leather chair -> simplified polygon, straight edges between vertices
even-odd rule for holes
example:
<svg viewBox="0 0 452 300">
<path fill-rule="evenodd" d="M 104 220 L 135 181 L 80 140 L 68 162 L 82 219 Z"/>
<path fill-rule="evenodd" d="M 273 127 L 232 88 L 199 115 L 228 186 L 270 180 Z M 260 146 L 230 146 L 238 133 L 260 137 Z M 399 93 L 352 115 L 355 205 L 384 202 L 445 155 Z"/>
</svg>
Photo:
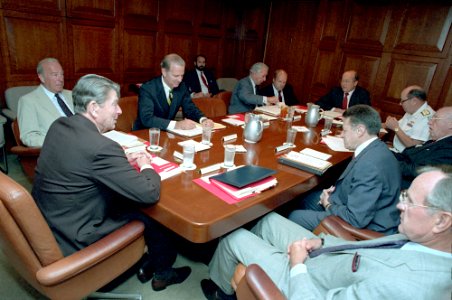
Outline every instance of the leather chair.
<svg viewBox="0 0 452 300">
<path fill-rule="evenodd" d="M 227 111 L 230 104 L 232 93 L 231 91 L 222 91 L 214 96 L 214 98 L 218 98 L 222 100 L 224 103 Z"/>
<path fill-rule="evenodd" d="M 0 115 L 0 148 L 2 153 L 1 155 L 3 162 L 3 166 L 4 167 L 0 166 L 0 170 L 6 173 L 7 175 L 8 171 L 8 163 L 6 153 L 5 140 L 4 129 L 4 125 L 6 122 L 6 118 Z"/>
<path fill-rule="evenodd" d="M 39 156 L 41 148 L 29 147 L 25 146 L 22 142 L 20 138 L 20 131 L 17 120 L 14 120 L 11 125 L 16 145 L 11 148 L 10 152 L 17 155 L 21 165 L 24 172 L 30 180 L 33 180 L 35 173 L 35 169 L 37 164 L 37 160 Z"/>
<path fill-rule="evenodd" d="M 18 86 L 16 87 L 11 87 L 5 90 L 5 92 L 6 108 L 2 109 L 2 113 L 11 121 L 15 120 L 17 116 L 18 103 L 21 96 L 29 93 L 38 87 L 36 86 Z"/>
<path fill-rule="evenodd" d="M 284 299 L 285 298 L 278 288 L 265 272 L 257 265 L 251 265 L 247 267 L 240 263 L 237 266 L 231 282 L 232 286 L 236 291 L 237 298 L 240 300 L 244 299 L 249 300 Z M 383 236 L 384 234 L 366 229 L 359 229 L 352 226 L 339 217 L 338 216 L 330 215 L 322 221 L 319 225 L 313 232 L 317 235 L 321 233 L 328 234 L 348 240 L 352 241 L 373 239 Z"/>
<path fill-rule="evenodd" d="M 119 131 L 128 132 L 132 131 L 133 125 L 137 117 L 138 109 L 138 96 L 129 96 L 120 98 L 118 103 L 122 110 L 122 114 L 118 117 L 115 129 Z"/>
<path fill-rule="evenodd" d="M 195 105 L 203 112 L 206 117 L 211 118 L 219 116 L 223 116 L 226 115 L 227 111 L 227 107 L 224 102 L 220 99 L 215 97 L 202 97 L 200 98 L 193 98 L 192 100 Z"/>
<path fill-rule="evenodd" d="M 217 85 L 218 83 L 219 90 L 223 90 L 232 92 L 234 89 L 238 81 L 238 79 L 234 78 L 218 78 L 217 81 Z"/>
<path fill-rule="evenodd" d="M 51 299 L 81 299 L 102 287 L 117 277 L 141 259 L 145 249 L 145 243 L 143 235 L 144 226 L 141 222 L 135 221 L 129 223 L 89 246 L 69 256 L 64 257 L 49 227 L 31 195 L 19 184 L 4 174 L 0 172 L 0 247 L 11 264 L 22 277 L 39 292 Z M 120 299 L 124 299 L 124 295 L 117 295 Z"/>
</svg>

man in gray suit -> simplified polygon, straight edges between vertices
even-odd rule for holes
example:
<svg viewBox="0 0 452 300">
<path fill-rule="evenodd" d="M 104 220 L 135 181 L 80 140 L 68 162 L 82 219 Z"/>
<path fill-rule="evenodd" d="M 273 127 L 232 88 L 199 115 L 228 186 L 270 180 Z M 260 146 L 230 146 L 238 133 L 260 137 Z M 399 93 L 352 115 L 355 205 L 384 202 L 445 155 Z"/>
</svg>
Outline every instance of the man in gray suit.
<svg viewBox="0 0 452 300">
<path fill-rule="evenodd" d="M 387 234 L 395 233 L 399 222 L 399 216 L 396 206 L 401 184 L 401 175 L 398 162 L 385 144 L 377 138 L 381 125 L 379 114 L 371 107 L 367 105 L 355 105 L 344 112 L 343 137 L 345 147 L 354 151 L 354 158 L 333 186 L 327 189 L 312 192 L 301 201 L 301 210 L 294 210 L 288 218 L 309 230 L 316 228 L 323 219 L 329 215 L 337 215 L 356 228 L 365 228 Z"/>
<path fill-rule="evenodd" d="M 213 281 L 203 280 L 201 284 L 204 292 L 208 299 L 229 299 L 234 297 L 230 282 L 238 261 L 247 266 L 254 263 L 260 265 L 285 295 L 290 299 L 449 299 L 452 291 L 450 272 L 452 265 L 451 247 L 452 243 L 452 174 L 436 169 L 431 168 L 416 178 L 409 189 L 401 195 L 398 206 L 401 216 L 401 222 L 398 229 L 402 233 L 368 241 L 350 242 L 329 235 L 318 237 L 309 231 L 282 217 L 275 213 L 270 213 L 249 231 L 242 229 L 237 230 L 221 241 L 209 266 L 210 276 Z M 400 249 L 370 248 L 376 242 L 399 243 Z M 327 247 L 345 245 L 343 250 L 327 251 Z M 319 249 L 327 252 L 314 257 L 314 252 Z"/>
<path fill-rule="evenodd" d="M 275 104 L 279 101 L 277 96 L 270 96 L 270 97 L 258 95 L 257 89 L 259 85 L 265 81 L 268 73 L 268 66 L 261 62 L 257 62 L 251 67 L 249 76 L 241 79 L 237 84 L 233 92 L 231 98 L 231 102 L 228 111 L 231 114 L 247 112 L 254 110 L 256 106 L 261 106 L 266 105 Z"/>
<path fill-rule="evenodd" d="M 58 60 L 54 58 L 45 58 L 38 63 L 37 68 L 37 74 L 42 84 L 31 92 L 21 97 L 18 104 L 18 123 L 20 131 L 20 139 L 26 146 L 33 147 L 42 147 L 46 134 L 50 126 L 57 118 L 69 116 L 73 114 L 74 109 L 71 91 L 63 89 L 64 85 L 64 72 Z"/>
</svg>

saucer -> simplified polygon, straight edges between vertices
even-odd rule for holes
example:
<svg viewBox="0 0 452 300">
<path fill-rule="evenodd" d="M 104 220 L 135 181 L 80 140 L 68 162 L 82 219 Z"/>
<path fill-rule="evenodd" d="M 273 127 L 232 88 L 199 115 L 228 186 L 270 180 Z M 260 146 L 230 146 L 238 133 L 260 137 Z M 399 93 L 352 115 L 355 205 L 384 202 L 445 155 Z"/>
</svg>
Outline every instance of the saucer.
<svg viewBox="0 0 452 300">
<path fill-rule="evenodd" d="M 148 151 L 153 152 L 160 152 L 163 148 L 160 146 L 159 146 L 155 149 L 151 149 L 151 148 L 149 145 L 147 148 Z"/>
<path fill-rule="evenodd" d="M 237 166 L 235 164 L 231 166 L 225 166 L 224 163 L 221 163 L 221 167 L 224 168 L 228 169 L 230 168 L 234 168 Z"/>
<path fill-rule="evenodd" d="M 192 170 L 196 169 L 197 166 L 194 164 L 193 164 L 190 166 L 185 166 L 182 164 L 180 164 L 181 169 L 184 170 Z"/>
</svg>

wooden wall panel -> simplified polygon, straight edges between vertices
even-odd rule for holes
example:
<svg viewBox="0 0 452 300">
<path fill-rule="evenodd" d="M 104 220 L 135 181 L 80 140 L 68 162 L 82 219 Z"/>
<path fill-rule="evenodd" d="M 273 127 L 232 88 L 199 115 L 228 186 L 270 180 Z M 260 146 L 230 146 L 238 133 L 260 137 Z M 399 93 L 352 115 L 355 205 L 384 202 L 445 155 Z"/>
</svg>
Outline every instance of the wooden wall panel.
<svg viewBox="0 0 452 300">
<path fill-rule="evenodd" d="M 157 31 L 157 27 L 159 12 L 158 7 L 158 0 L 131 0 L 129 1 L 123 1 L 122 4 L 124 24 L 124 28 L 132 28 L 142 30 L 150 30 Z"/>
<path fill-rule="evenodd" d="M 376 80 L 379 66 L 381 61 L 380 57 L 362 55 L 351 53 L 344 53 L 344 56 L 342 65 L 341 70 L 356 70 L 360 76 L 359 85 L 371 91 L 372 91 L 371 87 L 375 85 Z M 371 99 L 375 97 L 371 97 Z"/>
<path fill-rule="evenodd" d="M 116 10 L 115 4 L 117 4 L 117 1 L 107 0 L 98 0 L 94 1 L 90 0 L 67 0 L 67 15 L 70 17 L 79 18 L 83 18 L 101 20 L 111 20 L 115 18 L 116 14 Z"/>
<path fill-rule="evenodd" d="M 156 32 L 145 32 L 130 30 L 125 30 L 123 39 L 124 43 L 124 72 L 128 74 L 140 72 L 148 73 L 150 69 L 154 69 L 155 63 L 156 60 L 160 60 L 160 58 L 156 57 Z"/>
<path fill-rule="evenodd" d="M 6 44 L 7 54 L 5 58 L 8 59 L 7 66 L 7 81 L 23 81 L 36 80 L 36 66 L 39 61 L 46 57 L 54 57 L 60 60 L 63 66 L 67 66 L 66 60 L 67 50 L 65 25 L 64 20 L 56 16 L 40 16 L 10 11 L 6 11 L 4 15 L 4 20 L 6 36 Z"/>
<path fill-rule="evenodd" d="M 61 15 L 65 15 L 65 0 L 0 0 L 1 6 L 3 9 L 8 10 L 27 12 L 33 13 L 40 12 L 40 14 Z"/>
<path fill-rule="evenodd" d="M 164 36 L 163 53 L 167 54 L 172 53 L 176 53 L 180 55 L 187 63 L 192 61 L 192 52 L 193 54 L 192 47 L 193 47 L 192 40 L 192 36 L 188 35 L 178 34 L 167 34 Z M 163 58 L 164 54 L 163 56 L 161 58 Z"/>
<path fill-rule="evenodd" d="M 215 66 L 221 63 L 222 58 L 221 53 L 221 39 L 219 38 L 200 37 L 198 40 L 196 53 L 205 55 L 208 58 L 206 63 L 208 68 L 212 70 L 212 66 Z M 194 67 L 192 63 L 195 57 L 196 56 L 188 57 L 186 62 L 189 69 Z"/>
</svg>

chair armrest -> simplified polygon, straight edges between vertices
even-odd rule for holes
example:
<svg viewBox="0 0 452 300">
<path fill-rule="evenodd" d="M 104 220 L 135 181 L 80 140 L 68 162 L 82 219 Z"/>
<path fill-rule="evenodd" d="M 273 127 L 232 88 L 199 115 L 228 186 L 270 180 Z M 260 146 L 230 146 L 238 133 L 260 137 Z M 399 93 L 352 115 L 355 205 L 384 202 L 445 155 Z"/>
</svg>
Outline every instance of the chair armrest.
<svg viewBox="0 0 452 300">
<path fill-rule="evenodd" d="M 10 151 L 14 154 L 18 155 L 19 156 L 27 156 L 34 157 L 32 156 L 38 157 L 40 154 L 41 148 L 37 147 L 33 147 L 17 146 L 13 146 Z"/>
<path fill-rule="evenodd" d="M 136 240 L 143 236 L 144 228 L 144 224 L 138 221 L 132 221 L 96 242 L 78 251 L 73 254 L 55 262 L 39 270 L 36 275 L 38 282 L 45 286 L 50 286 L 55 285 L 72 277 L 88 269 L 110 257 L 129 245 Z"/>
<path fill-rule="evenodd" d="M 332 216 L 330 217 L 335 217 L 336 221 L 352 235 L 358 240 L 365 240 L 378 238 L 384 236 L 382 233 L 374 231 L 367 229 L 361 229 L 354 227 L 348 223 L 343 220 L 342 218 L 336 216 Z"/>
<path fill-rule="evenodd" d="M 329 234 L 351 241 L 373 239 L 384 235 L 381 233 L 366 229 L 362 229 L 356 228 L 346 222 L 341 218 L 334 215 L 330 215 L 321 221 L 320 225 L 313 231 L 317 235 L 321 233 Z"/>
<path fill-rule="evenodd" d="M 249 288 L 256 299 L 263 300 L 282 300 L 286 299 L 286 298 L 275 284 L 262 268 L 256 264 L 252 264 L 246 267 L 245 278 L 240 281 L 237 291 L 237 295 L 240 300 L 240 290 L 247 287 L 245 285 Z"/>
</svg>

